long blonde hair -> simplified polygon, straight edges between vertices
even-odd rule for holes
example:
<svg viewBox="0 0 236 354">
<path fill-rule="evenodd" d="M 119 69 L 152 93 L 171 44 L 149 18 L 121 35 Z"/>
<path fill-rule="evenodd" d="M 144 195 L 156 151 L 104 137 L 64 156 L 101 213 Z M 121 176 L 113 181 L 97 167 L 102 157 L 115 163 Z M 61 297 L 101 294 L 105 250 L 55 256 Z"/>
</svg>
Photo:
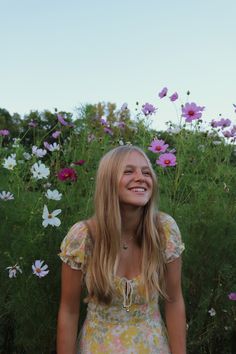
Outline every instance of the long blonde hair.
<svg viewBox="0 0 236 354">
<path fill-rule="evenodd" d="M 122 165 L 127 155 L 134 151 L 140 153 L 146 160 L 149 166 L 153 183 L 153 192 L 151 197 L 147 204 L 143 207 L 143 213 L 137 231 L 137 241 L 142 249 L 142 278 L 144 283 L 146 294 L 146 299 L 149 300 L 151 295 L 157 291 L 166 298 L 164 275 L 165 271 L 164 255 L 165 243 L 165 239 L 159 218 L 156 211 L 157 193 L 158 190 L 156 177 L 150 162 L 145 153 L 138 147 L 126 145 L 115 148 L 110 151 L 101 159 L 97 173 L 95 196 L 94 200 L 95 204 L 94 229 L 93 228 L 94 240 L 93 254 L 91 258 L 90 269 L 90 275 L 88 281 L 88 287 L 89 297 L 97 300 L 98 302 L 108 304 L 111 302 L 113 293 L 113 279 L 115 271 L 117 256 L 120 250 L 121 240 L 121 214 L 118 194 L 119 182 L 123 172 Z"/>
</svg>

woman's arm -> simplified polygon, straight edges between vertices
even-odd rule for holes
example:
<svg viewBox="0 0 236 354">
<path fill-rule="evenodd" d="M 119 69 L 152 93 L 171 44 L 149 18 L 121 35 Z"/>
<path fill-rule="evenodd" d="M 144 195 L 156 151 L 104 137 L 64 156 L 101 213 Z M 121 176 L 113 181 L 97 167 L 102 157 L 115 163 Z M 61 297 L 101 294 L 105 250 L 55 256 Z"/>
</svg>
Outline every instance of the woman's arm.
<svg viewBox="0 0 236 354">
<path fill-rule="evenodd" d="M 82 279 L 82 272 L 79 270 L 75 270 L 66 264 L 62 262 L 61 289 L 61 298 L 58 316 L 57 337 L 57 354 L 76 354 L 77 350 L 76 345 L 78 326 L 80 299 Z"/>
<path fill-rule="evenodd" d="M 165 301 L 165 316 L 168 334 L 169 343 L 171 351 L 171 354 L 186 354 L 186 326 L 185 307 L 182 293 L 181 284 L 181 256 L 173 261 L 167 264 L 166 280 L 168 300 Z"/>
</svg>

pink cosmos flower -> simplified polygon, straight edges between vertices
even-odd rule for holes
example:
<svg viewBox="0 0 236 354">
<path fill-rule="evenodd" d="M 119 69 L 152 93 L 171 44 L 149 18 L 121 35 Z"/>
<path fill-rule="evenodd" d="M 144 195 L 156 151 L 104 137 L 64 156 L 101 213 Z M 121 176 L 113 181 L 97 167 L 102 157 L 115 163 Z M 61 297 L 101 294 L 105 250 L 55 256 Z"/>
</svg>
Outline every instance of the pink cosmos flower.
<svg viewBox="0 0 236 354">
<path fill-rule="evenodd" d="M 31 127 L 35 128 L 37 125 L 37 123 L 33 121 L 30 121 L 28 124 L 29 127 Z"/>
<path fill-rule="evenodd" d="M 236 134 L 236 125 L 233 125 L 232 130 L 231 128 L 231 133 L 234 137 Z"/>
<path fill-rule="evenodd" d="M 233 135 L 232 135 L 231 131 L 227 130 L 228 131 L 224 131 L 223 134 L 225 138 L 230 138 L 235 136 Z"/>
<path fill-rule="evenodd" d="M 182 116 L 185 117 L 185 121 L 187 122 L 191 122 L 194 120 L 199 119 L 202 115 L 202 111 L 203 111 L 205 107 L 198 106 L 194 103 L 186 103 L 185 106 L 182 107 Z"/>
<path fill-rule="evenodd" d="M 10 134 L 9 130 L 5 129 L 1 130 L 0 131 L 0 136 L 8 136 Z"/>
<path fill-rule="evenodd" d="M 218 126 L 223 128 L 228 127 L 231 125 L 231 121 L 232 120 L 228 119 L 221 118 L 218 122 Z"/>
<path fill-rule="evenodd" d="M 231 292 L 233 293 L 228 294 L 228 298 L 233 301 L 236 301 L 236 292 Z"/>
<path fill-rule="evenodd" d="M 63 126 L 67 126 L 71 127 L 75 126 L 71 123 L 68 123 L 61 114 L 58 114 L 57 116 L 58 120 Z"/>
<path fill-rule="evenodd" d="M 160 98 L 164 98 L 167 94 L 168 90 L 165 86 L 161 91 L 161 93 L 160 91 L 158 95 Z"/>
<path fill-rule="evenodd" d="M 69 181 L 67 180 L 75 182 L 77 179 L 77 174 L 75 170 L 71 168 L 65 168 L 61 170 L 60 170 L 57 175 L 59 180 L 64 181 Z"/>
<path fill-rule="evenodd" d="M 45 148 L 50 151 L 50 144 L 49 143 L 45 141 L 44 143 L 43 143 Z"/>
<path fill-rule="evenodd" d="M 218 126 L 218 121 L 217 121 L 213 119 L 212 119 L 211 123 L 210 123 L 213 128 L 217 128 Z"/>
<path fill-rule="evenodd" d="M 165 153 L 161 155 L 160 155 L 158 160 L 156 160 L 156 164 L 157 164 L 163 167 L 174 166 L 176 165 L 176 156 L 174 154 L 170 153 Z"/>
<path fill-rule="evenodd" d="M 169 97 L 172 102 L 178 99 L 178 93 L 176 92 L 174 93 Z"/>
<path fill-rule="evenodd" d="M 117 125 L 120 129 L 124 129 L 126 125 L 125 122 L 121 121 L 119 121 L 118 123 L 117 121 Z"/>
<path fill-rule="evenodd" d="M 146 116 L 151 115 L 154 113 L 155 113 L 156 109 L 152 104 L 146 103 L 143 105 L 142 106 L 142 110 L 141 108 L 142 113 Z"/>
<path fill-rule="evenodd" d="M 101 117 L 100 119 L 100 123 L 104 126 L 107 126 L 107 122 L 105 118 Z"/>
<path fill-rule="evenodd" d="M 155 139 L 151 142 L 151 145 L 148 149 L 153 152 L 156 153 L 162 153 L 160 152 L 164 153 L 169 146 L 167 143 L 166 145 L 164 140 L 161 140 Z"/>
<path fill-rule="evenodd" d="M 108 127 L 104 127 L 104 132 L 107 134 L 112 136 L 113 134 L 112 130 Z"/>
<path fill-rule="evenodd" d="M 56 139 L 60 136 L 61 132 L 62 131 L 58 131 L 58 130 L 54 132 L 53 131 L 52 136 L 55 140 Z"/>
</svg>

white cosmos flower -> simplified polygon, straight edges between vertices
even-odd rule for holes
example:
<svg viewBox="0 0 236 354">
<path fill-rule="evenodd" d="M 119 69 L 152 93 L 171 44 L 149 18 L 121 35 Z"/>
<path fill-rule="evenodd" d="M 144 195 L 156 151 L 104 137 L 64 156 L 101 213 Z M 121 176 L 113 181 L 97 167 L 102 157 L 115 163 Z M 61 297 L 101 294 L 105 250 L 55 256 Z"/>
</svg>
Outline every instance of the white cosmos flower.
<svg viewBox="0 0 236 354">
<path fill-rule="evenodd" d="M 46 205 L 44 205 L 43 214 L 42 216 L 43 220 L 42 224 L 45 228 L 46 227 L 49 225 L 59 227 L 61 223 L 60 219 L 55 216 L 59 215 L 61 213 L 61 209 L 54 210 L 53 212 L 49 213 L 48 209 Z"/>
<path fill-rule="evenodd" d="M 216 312 L 214 308 L 211 308 L 208 312 L 210 315 L 212 317 L 216 315 Z"/>
<path fill-rule="evenodd" d="M 24 151 L 23 156 L 25 159 L 26 160 L 30 160 L 31 159 L 31 155 L 29 153 L 25 152 Z"/>
<path fill-rule="evenodd" d="M 9 193 L 11 192 L 2 191 L 1 193 L 0 191 L 0 199 L 4 201 L 13 200 L 14 198 L 13 194 Z"/>
<path fill-rule="evenodd" d="M 46 155 L 47 153 L 48 152 L 44 149 L 37 148 L 37 146 L 33 146 L 32 149 L 32 154 L 36 155 L 36 156 L 41 158 L 42 157 Z"/>
<path fill-rule="evenodd" d="M 17 274 L 17 272 L 23 273 L 22 272 L 22 271 L 19 265 L 17 264 L 13 265 L 15 266 L 10 266 L 5 269 L 8 270 L 9 274 L 8 273 L 9 277 L 9 278 L 13 278 L 13 277 L 15 278 Z"/>
<path fill-rule="evenodd" d="M 37 164 L 37 162 L 33 164 L 32 168 L 31 166 L 31 171 L 32 173 L 34 178 L 39 179 L 47 178 L 49 176 L 50 172 L 49 168 L 44 165 L 40 160 Z"/>
<path fill-rule="evenodd" d="M 55 200 L 61 200 L 62 196 L 61 192 L 60 194 L 59 191 L 55 189 L 56 190 L 51 190 L 49 188 L 45 194 L 48 199 Z"/>
<path fill-rule="evenodd" d="M 44 261 L 38 260 L 36 260 L 32 266 L 33 274 L 41 278 L 42 277 L 46 276 L 49 273 L 48 266 L 49 265 L 45 264 L 43 266 Z"/>
<path fill-rule="evenodd" d="M 4 160 L 3 164 L 2 164 L 4 168 L 11 170 L 13 170 L 13 169 L 16 165 L 17 164 L 16 161 L 15 156 L 16 158 L 16 154 L 12 154 L 12 155 L 4 159 Z"/>
<path fill-rule="evenodd" d="M 55 142 L 52 144 L 47 144 L 47 146 L 46 146 L 48 150 L 52 152 L 55 151 L 59 151 L 60 149 L 60 145 Z"/>
</svg>

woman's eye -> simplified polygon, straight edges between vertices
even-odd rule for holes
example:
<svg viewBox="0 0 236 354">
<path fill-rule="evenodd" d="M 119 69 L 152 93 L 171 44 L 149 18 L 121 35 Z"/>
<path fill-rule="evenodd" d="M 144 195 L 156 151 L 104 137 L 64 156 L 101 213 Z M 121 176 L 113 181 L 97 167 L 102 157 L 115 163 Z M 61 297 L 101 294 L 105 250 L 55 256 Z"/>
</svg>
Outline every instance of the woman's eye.
<svg viewBox="0 0 236 354">
<path fill-rule="evenodd" d="M 126 170 L 125 169 L 124 174 L 131 174 L 132 172 L 132 170 Z"/>
<path fill-rule="evenodd" d="M 151 173 L 149 171 L 145 171 L 142 173 L 146 176 L 151 176 Z"/>
</svg>

